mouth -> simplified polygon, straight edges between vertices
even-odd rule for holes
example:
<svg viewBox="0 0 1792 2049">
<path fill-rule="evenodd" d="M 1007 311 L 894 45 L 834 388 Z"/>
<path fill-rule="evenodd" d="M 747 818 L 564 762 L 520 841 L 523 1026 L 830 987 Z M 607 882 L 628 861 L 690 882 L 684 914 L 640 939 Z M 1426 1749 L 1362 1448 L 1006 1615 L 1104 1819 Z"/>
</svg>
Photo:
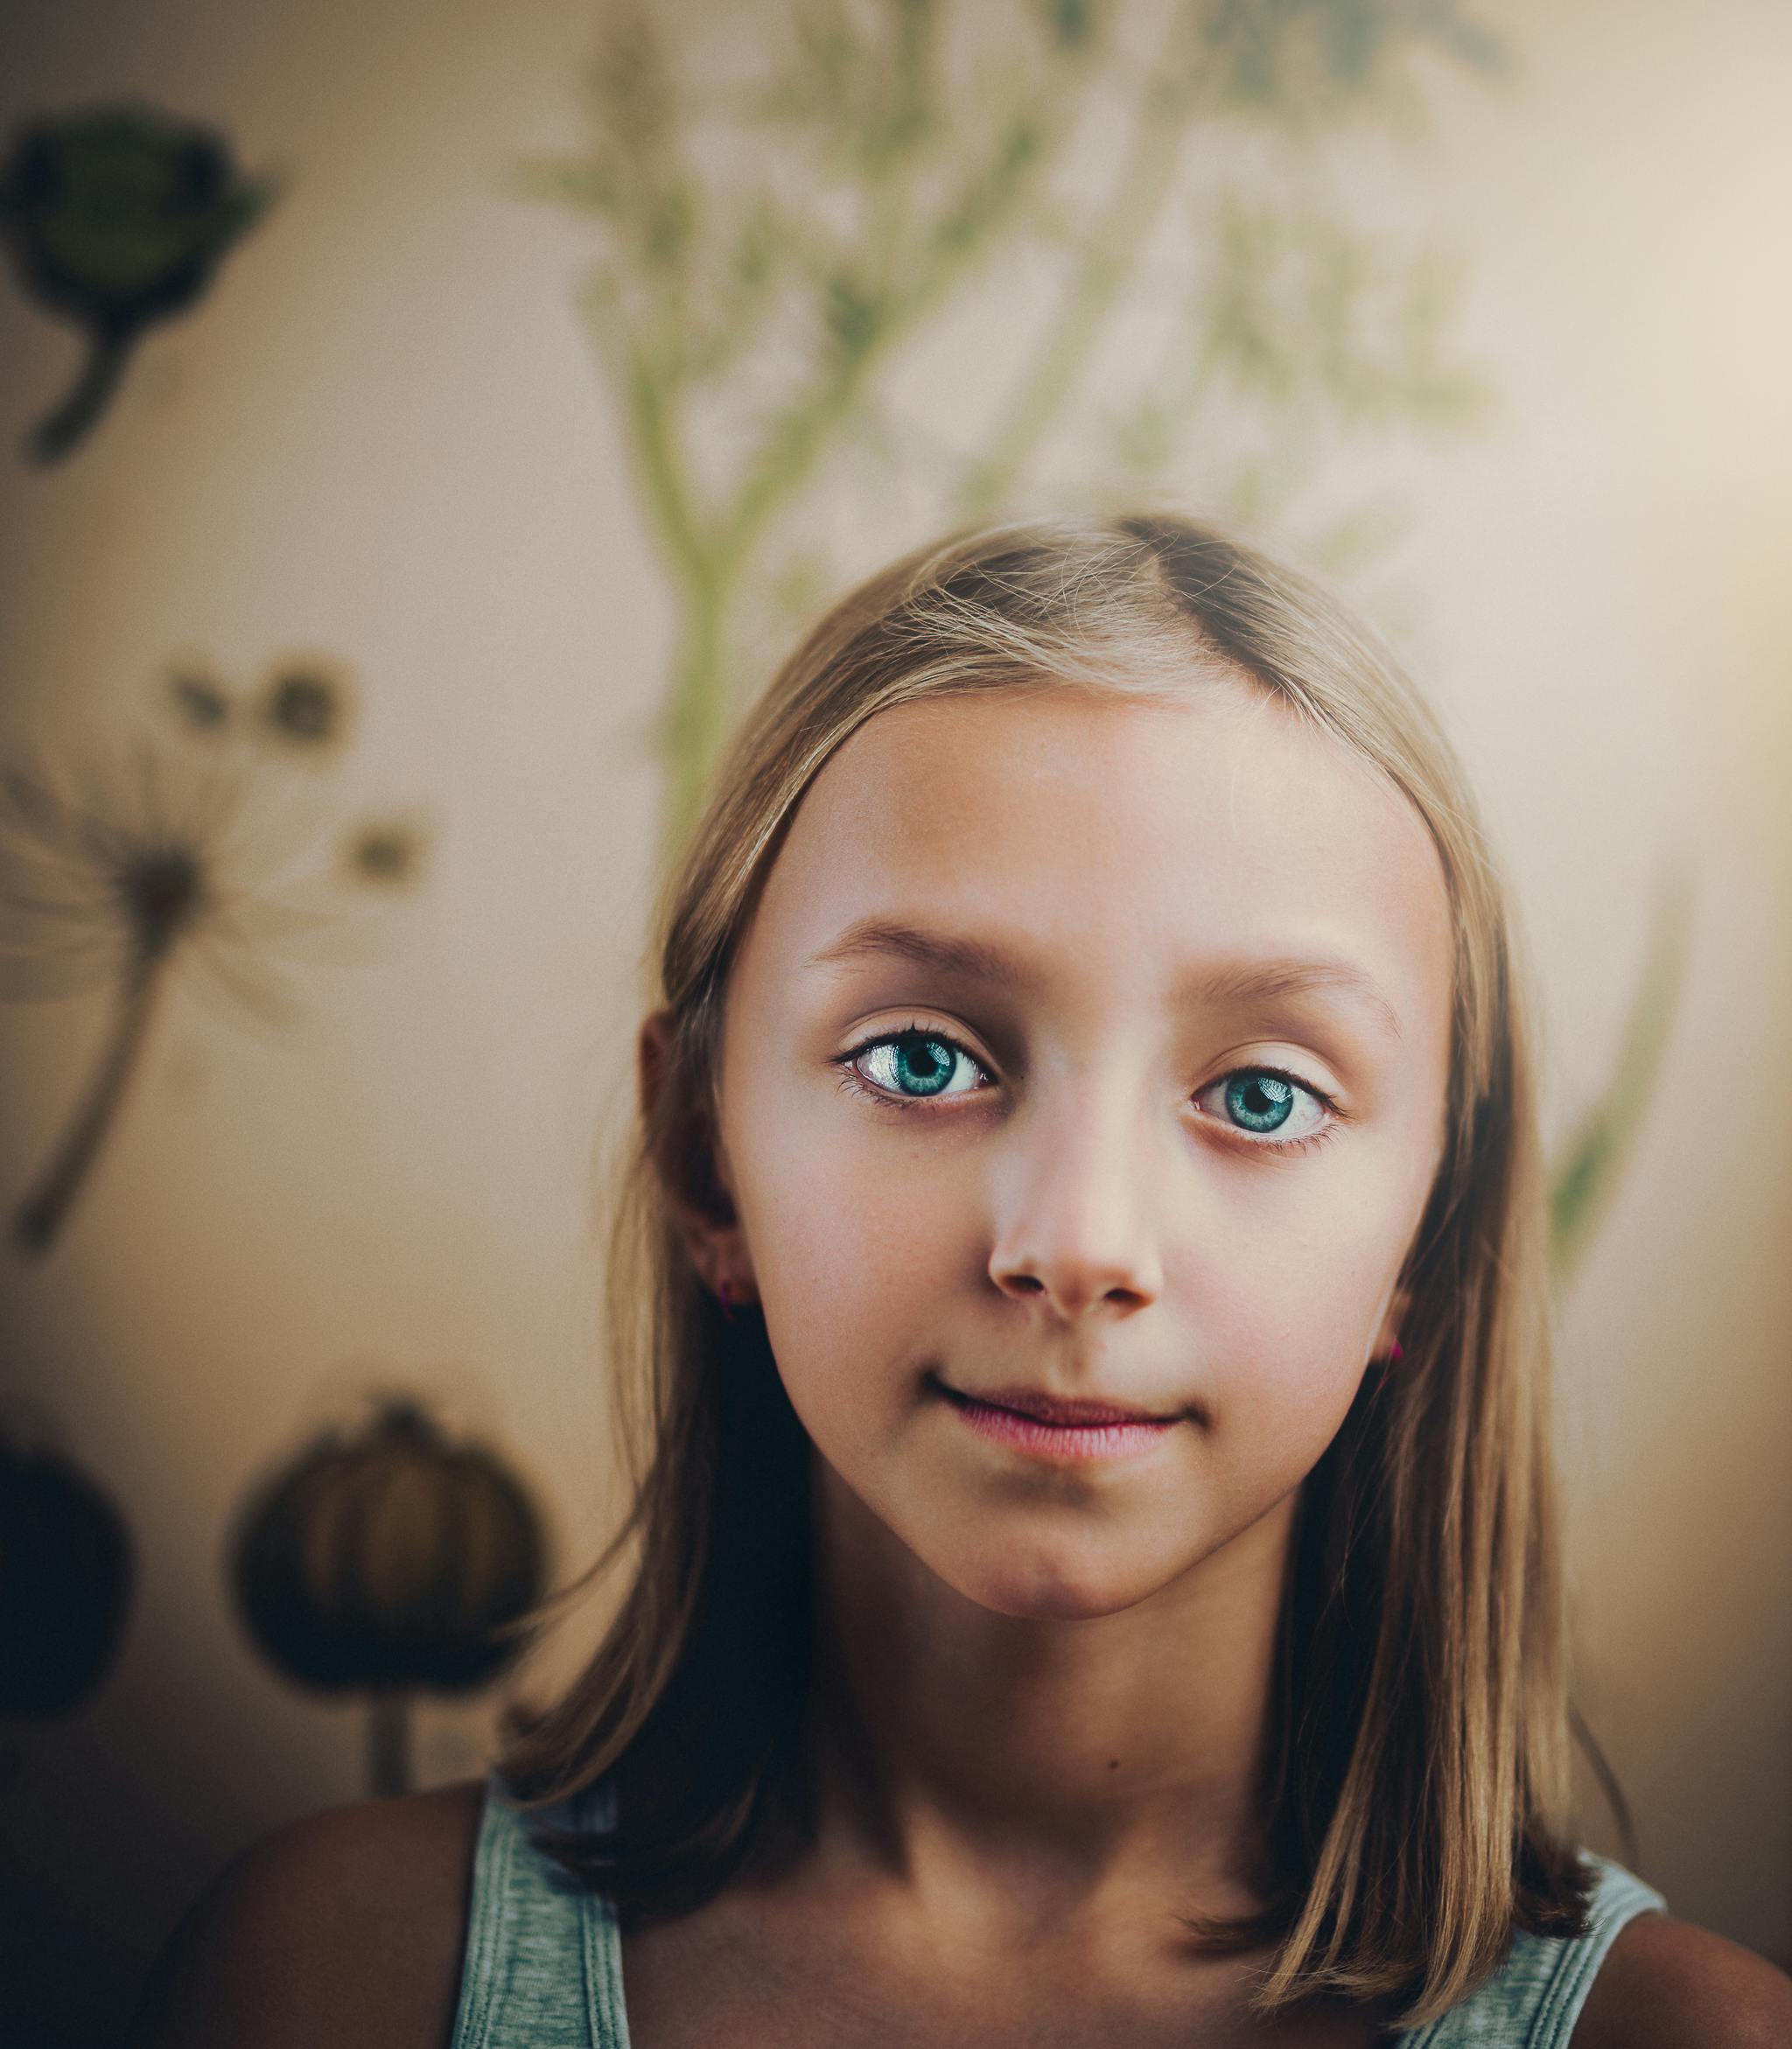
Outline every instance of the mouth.
<svg viewBox="0 0 1792 2049">
<path fill-rule="evenodd" d="M 935 1379 L 934 1387 L 968 1426 L 983 1437 L 1038 1457 L 1073 1459 L 1109 1458 L 1137 1455 L 1160 1444 L 1185 1416 L 1180 1413 L 1163 1414 L 1125 1404 L 1091 1399 L 1066 1399 L 1026 1388 L 1006 1388 L 973 1395 Z"/>
<path fill-rule="evenodd" d="M 1064 1398 L 1022 1387 L 1004 1388 L 972 1395 L 940 1381 L 941 1389 L 951 1399 L 1004 1409 L 1054 1426 L 1074 1427 L 1142 1423 L 1165 1423 L 1178 1420 L 1176 1416 L 1128 1405 L 1098 1400 Z"/>
</svg>

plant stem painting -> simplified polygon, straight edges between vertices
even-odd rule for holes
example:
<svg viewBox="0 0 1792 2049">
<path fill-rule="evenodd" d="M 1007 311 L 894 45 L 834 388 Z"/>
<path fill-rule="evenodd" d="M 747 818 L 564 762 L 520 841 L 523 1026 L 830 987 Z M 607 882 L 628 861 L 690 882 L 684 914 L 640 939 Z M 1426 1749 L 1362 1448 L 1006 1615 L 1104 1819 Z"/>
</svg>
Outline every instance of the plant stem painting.
<svg viewBox="0 0 1792 2049">
<path fill-rule="evenodd" d="M 1474 416 L 1486 394 L 1445 348 L 1453 273 L 1433 254 L 1392 251 L 1317 201 L 1291 212 L 1188 171 L 1191 143 L 1213 136 L 1229 152 L 1260 143 L 1298 157 L 1312 133 L 1379 108 L 1411 108 L 1416 56 L 1492 72 L 1502 52 L 1452 0 L 1308 0 L 1294 6 L 1197 0 L 1141 10 L 1083 0 L 1012 0 L 978 10 L 947 0 L 800 0 L 742 10 L 755 30 L 750 68 L 704 76 L 699 38 L 671 11 L 611 5 L 588 80 L 589 149 L 523 164 L 527 189 L 581 210 L 598 232 L 578 302 L 617 410 L 644 520 L 675 598 L 676 647 L 659 741 L 667 787 L 662 857 L 682 847 L 727 728 L 744 609 L 774 577 L 774 544 L 805 545 L 802 514 L 834 458 L 871 445 L 890 464 L 926 467 L 926 522 L 996 516 L 1026 496 L 1086 505 L 1167 488 L 1256 507 L 1291 485 L 1288 449 L 1219 463 L 1220 430 L 1245 416 L 1432 430 Z M 970 343 L 967 369 L 998 388 L 987 418 L 956 440 L 903 415 L 897 396 L 903 353 L 942 331 L 968 295 L 1025 271 L 1042 287 Z M 1162 313 L 1154 353 L 1130 352 L 1124 383 L 1090 374 L 1120 318 L 1144 306 Z M 1152 236 L 1186 215 L 1168 275 L 1150 274 Z M 1089 123 L 1110 145 L 1089 163 Z"/>
</svg>

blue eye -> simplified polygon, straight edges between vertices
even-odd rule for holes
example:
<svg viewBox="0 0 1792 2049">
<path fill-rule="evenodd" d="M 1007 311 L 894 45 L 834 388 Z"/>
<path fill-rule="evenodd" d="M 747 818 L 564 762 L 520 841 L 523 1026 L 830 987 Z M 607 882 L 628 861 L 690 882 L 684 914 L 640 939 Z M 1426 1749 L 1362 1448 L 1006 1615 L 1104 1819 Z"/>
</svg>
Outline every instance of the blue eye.
<svg viewBox="0 0 1792 2049">
<path fill-rule="evenodd" d="M 900 1105 L 945 1094 L 964 1094 L 973 1089 L 950 1087 L 956 1064 L 962 1060 L 979 1076 L 984 1071 L 971 1055 L 955 1040 L 940 1033 L 914 1027 L 865 1041 L 842 1059 L 847 1085 Z"/>
<path fill-rule="evenodd" d="M 1228 1113 L 1245 1129 L 1264 1133 L 1276 1129 L 1286 1121 L 1297 1104 L 1293 1084 L 1274 1073 L 1245 1072 L 1228 1078 L 1223 1096 Z"/>
<path fill-rule="evenodd" d="M 1337 1129 L 1335 1107 L 1315 1088 L 1275 1069 L 1248 1067 L 1233 1071 L 1201 1092 L 1202 1097 L 1220 1092 L 1222 1115 L 1230 1129 L 1252 1135 L 1258 1150 L 1299 1151 L 1330 1136 Z"/>
</svg>

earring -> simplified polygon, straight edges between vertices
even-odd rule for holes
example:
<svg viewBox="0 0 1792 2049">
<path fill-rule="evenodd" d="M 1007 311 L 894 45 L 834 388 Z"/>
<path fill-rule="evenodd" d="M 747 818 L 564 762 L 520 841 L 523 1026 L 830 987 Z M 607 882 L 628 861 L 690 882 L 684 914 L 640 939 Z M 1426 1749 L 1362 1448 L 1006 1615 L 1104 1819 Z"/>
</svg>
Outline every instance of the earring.
<svg viewBox="0 0 1792 2049">
<path fill-rule="evenodd" d="M 718 1298 L 726 1318 L 731 1322 L 736 1321 L 743 1310 L 752 1305 L 756 1298 L 740 1290 L 738 1283 L 730 1276 L 720 1281 L 717 1290 Z"/>
<path fill-rule="evenodd" d="M 1399 1340 L 1391 1341 L 1388 1351 L 1383 1354 L 1372 1357 L 1368 1363 L 1368 1370 L 1365 1376 L 1366 1383 L 1371 1389 L 1379 1390 L 1385 1383 L 1390 1372 L 1398 1365 L 1404 1355 Z"/>
</svg>

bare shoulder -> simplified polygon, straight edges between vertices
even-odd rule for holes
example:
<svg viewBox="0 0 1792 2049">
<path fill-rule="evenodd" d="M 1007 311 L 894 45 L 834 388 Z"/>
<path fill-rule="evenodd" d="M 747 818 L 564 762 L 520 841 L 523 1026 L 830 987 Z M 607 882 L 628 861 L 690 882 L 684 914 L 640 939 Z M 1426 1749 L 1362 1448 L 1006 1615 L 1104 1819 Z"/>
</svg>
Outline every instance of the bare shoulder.
<svg viewBox="0 0 1792 2049">
<path fill-rule="evenodd" d="M 1792 2041 L 1792 1978 L 1758 1954 L 1702 1927 L 1653 1911 L 1636 1915 L 1620 1930 L 1596 1975 L 1572 2038 L 1571 2049 L 1782 2049 Z"/>
<path fill-rule="evenodd" d="M 483 1800 L 483 1782 L 470 1780 L 421 1794 L 362 1802 L 318 1814 L 274 1832 L 238 1856 L 199 1898 L 159 1956 L 138 2008 L 126 2049 L 293 2049 L 327 2041 L 336 2049 L 441 2049 L 449 2040 L 458 2002 L 472 1861 Z"/>
</svg>

